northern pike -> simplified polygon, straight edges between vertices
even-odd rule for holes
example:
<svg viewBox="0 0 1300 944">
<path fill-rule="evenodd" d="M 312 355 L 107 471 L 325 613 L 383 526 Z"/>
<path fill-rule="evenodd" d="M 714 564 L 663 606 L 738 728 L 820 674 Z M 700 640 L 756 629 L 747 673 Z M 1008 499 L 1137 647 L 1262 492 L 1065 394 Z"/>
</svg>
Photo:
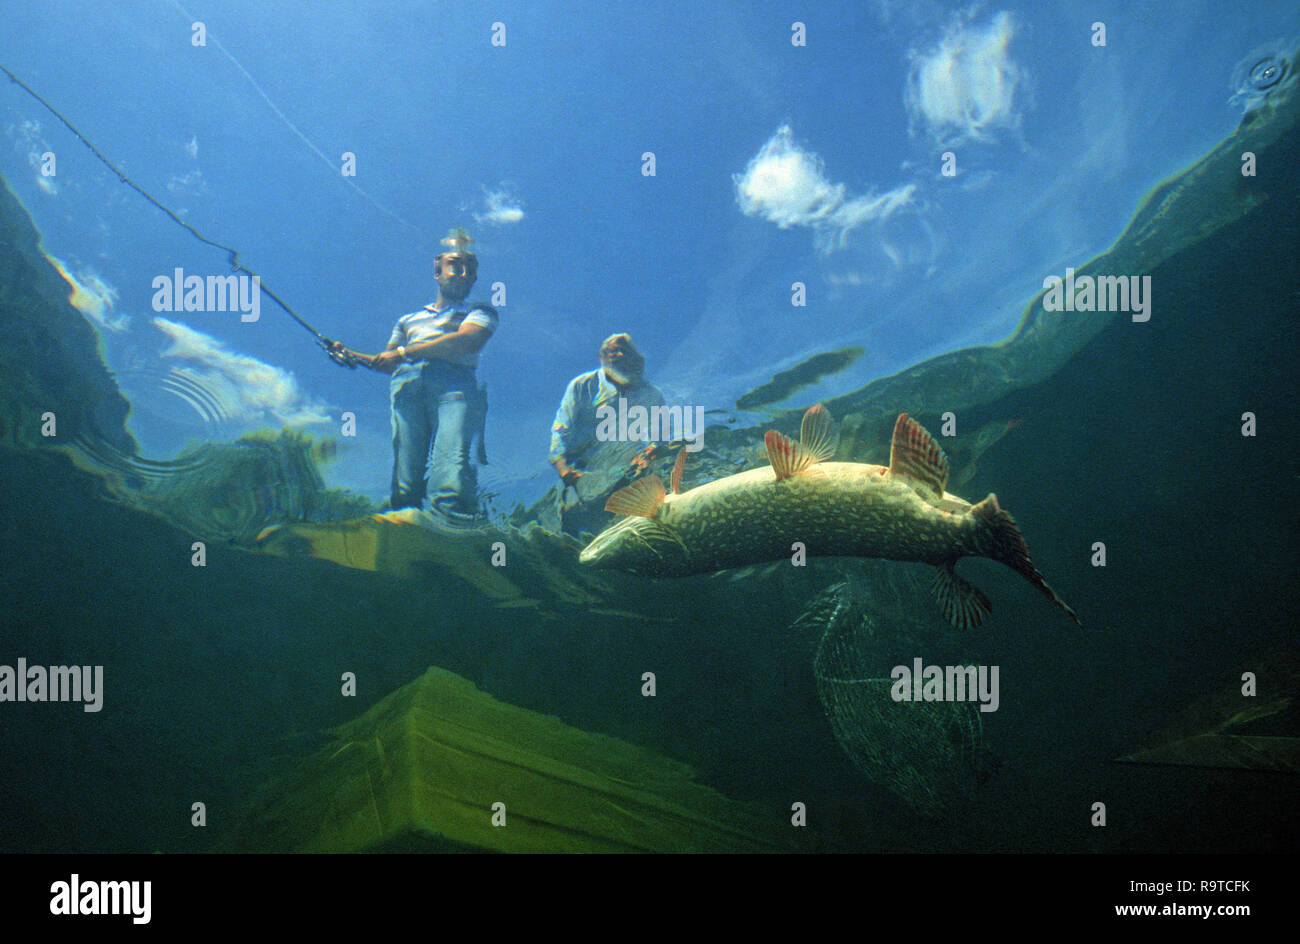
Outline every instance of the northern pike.
<svg viewBox="0 0 1300 944">
<path fill-rule="evenodd" d="M 820 403 L 805 412 L 799 443 L 772 429 L 764 437 L 770 465 L 724 477 L 684 492 L 680 488 L 685 451 L 679 454 L 668 494 L 658 476 L 645 477 L 611 495 L 605 510 L 625 516 L 598 535 L 580 554 L 582 564 L 655 577 L 686 576 L 787 558 L 801 541 L 808 556 L 847 556 L 923 562 L 937 567 L 934 588 L 943 615 L 957 628 L 975 627 L 993 608 L 986 595 L 956 574 L 953 566 L 962 556 L 987 557 L 1014 569 L 1079 624 L 1078 615 L 1049 587 L 1030 559 L 1027 547 L 1012 517 L 1000 508 L 994 493 L 973 505 L 947 491 L 948 459 L 930 434 L 905 413 L 899 415 L 893 433 L 889 466 L 826 461 L 834 452 L 831 418 Z"/>
</svg>

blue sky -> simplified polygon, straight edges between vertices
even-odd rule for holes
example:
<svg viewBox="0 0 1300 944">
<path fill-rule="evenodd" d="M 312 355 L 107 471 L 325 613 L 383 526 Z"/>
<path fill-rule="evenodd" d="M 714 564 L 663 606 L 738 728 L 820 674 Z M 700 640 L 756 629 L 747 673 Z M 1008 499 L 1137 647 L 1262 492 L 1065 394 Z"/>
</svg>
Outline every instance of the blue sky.
<svg viewBox="0 0 1300 944">
<path fill-rule="evenodd" d="M 597 344 L 613 331 L 630 331 L 648 357 L 648 371 L 673 402 L 727 409 L 737 396 L 817 351 L 857 343 L 868 352 L 855 366 L 785 405 L 799 407 L 950 349 L 1004 338 L 1046 276 L 1088 260 L 1117 237 L 1143 194 L 1233 131 L 1242 109 L 1229 103 L 1233 67 L 1260 45 L 1300 35 L 1300 9 L 1292 2 L 1253 2 L 1229 14 L 1216 2 L 846 3 L 484 3 L 58 2 L 7 4 L 0 59 L 58 107 L 131 176 L 212 238 L 240 249 L 245 263 L 323 332 L 365 352 L 383 347 L 398 316 L 432 299 L 431 257 L 451 225 L 470 228 L 480 257 L 479 298 L 503 281 L 508 299 L 479 371 L 491 387 L 489 483 L 525 481 L 534 494 L 552 480 L 545 460 L 552 414 L 570 376 L 594 366 Z M 330 480 L 382 498 L 391 468 L 386 377 L 333 366 L 299 327 L 267 303 L 251 325 L 234 313 L 154 313 L 152 279 L 177 267 L 199 275 L 224 273 L 221 253 L 197 243 L 115 178 L 30 98 L 8 82 L 0 84 L 0 169 L 36 218 L 47 248 L 86 289 L 86 312 L 101 324 L 108 360 L 135 406 L 132 427 L 149 457 L 164 458 L 185 442 L 289 423 L 319 434 L 337 433 L 342 412 L 357 414 L 359 436 L 342 440 Z M 208 46 L 191 45 L 191 19 L 207 25 Z M 56 154 L 56 177 L 39 176 L 39 155 Z M 343 151 L 356 154 L 356 178 L 338 173 Z M 807 285 L 807 307 L 790 305 L 792 282 Z M 944 151 L 955 154 L 956 177 L 939 173 Z M 791 44 L 793 22 L 805 23 L 806 46 Z M 1106 24 L 1106 47 L 1090 43 L 1096 21 Z M 641 174 L 644 152 L 655 153 L 655 177 Z M 492 45 L 494 22 L 504 23 L 505 45 Z"/>
</svg>

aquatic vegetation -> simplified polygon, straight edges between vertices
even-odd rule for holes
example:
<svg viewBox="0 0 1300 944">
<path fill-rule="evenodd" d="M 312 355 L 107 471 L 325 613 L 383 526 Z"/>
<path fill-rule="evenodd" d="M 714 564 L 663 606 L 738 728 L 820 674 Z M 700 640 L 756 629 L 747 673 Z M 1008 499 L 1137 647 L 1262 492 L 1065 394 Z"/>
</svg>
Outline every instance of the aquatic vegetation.
<svg viewBox="0 0 1300 944">
<path fill-rule="evenodd" d="M 42 251 L 34 225 L 4 179 L 0 180 L 0 282 L 0 443 L 26 447 L 90 438 L 106 442 L 116 449 L 134 454 L 136 446 L 125 425 L 129 407 L 103 362 L 101 337 L 70 299 L 75 293 Z M 46 413 L 56 417 L 56 437 L 42 435 Z"/>
<path fill-rule="evenodd" d="M 736 408 L 740 410 L 751 410 L 758 407 L 787 400 L 799 391 L 826 377 L 845 370 L 865 354 L 865 349 L 856 345 L 837 350 L 821 352 L 788 369 L 779 372 L 768 382 L 740 396 L 736 401 Z"/>
<path fill-rule="evenodd" d="M 231 443 L 194 443 L 177 457 L 176 464 L 183 472 L 152 477 L 137 494 L 140 500 L 202 538 L 250 545 L 266 527 L 292 521 L 323 522 L 352 520 L 373 510 L 373 503 L 363 496 L 324 486 L 319 465 L 333 456 L 334 442 L 289 429 L 276 432 L 250 433 Z"/>
</svg>

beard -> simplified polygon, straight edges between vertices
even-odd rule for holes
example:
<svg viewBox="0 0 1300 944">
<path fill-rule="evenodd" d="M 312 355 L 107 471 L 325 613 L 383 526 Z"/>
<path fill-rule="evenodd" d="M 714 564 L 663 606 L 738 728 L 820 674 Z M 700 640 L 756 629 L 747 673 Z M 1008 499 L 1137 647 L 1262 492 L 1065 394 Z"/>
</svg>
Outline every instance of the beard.
<svg viewBox="0 0 1300 944">
<path fill-rule="evenodd" d="M 615 382 L 623 386 L 632 386 L 637 384 L 642 380 L 644 368 L 642 364 L 624 363 L 620 365 L 605 364 L 604 369 Z"/>
</svg>

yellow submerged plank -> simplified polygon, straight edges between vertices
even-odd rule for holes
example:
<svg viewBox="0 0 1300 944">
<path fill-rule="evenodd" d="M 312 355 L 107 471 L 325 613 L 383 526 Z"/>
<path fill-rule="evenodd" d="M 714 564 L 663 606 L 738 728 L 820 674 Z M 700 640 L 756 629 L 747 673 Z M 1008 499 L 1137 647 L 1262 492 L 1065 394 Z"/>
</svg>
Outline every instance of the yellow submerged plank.
<svg viewBox="0 0 1300 944">
<path fill-rule="evenodd" d="M 1300 729 L 1295 706 L 1300 696 L 1300 654 L 1291 648 L 1247 663 L 1253 678 L 1247 695 L 1245 681 L 1240 679 L 1194 703 L 1176 717 L 1166 728 L 1137 749 L 1116 759 L 1123 763 L 1180 765 L 1211 768 L 1265 770 L 1294 774 L 1300 773 Z"/>
<path fill-rule="evenodd" d="M 421 525 L 417 517 L 398 512 L 373 515 L 350 521 L 324 524 L 296 523 L 266 530 L 258 539 L 258 549 L 264 553 L 285 557 L 310 557 L 331 561 L 343 567 L 407 577 L 427 573 L 431 567 L 456 576 L 492 600 L 519 600 L 523 595 L 518 586 L 504 575 L 503 568 L 492 566 L 493 543 L 502 536 L 489 531 L 468 531 L 462 534 L 451 534 L 432 530 Z"/>
<path fill-rule="evenodd" d="M 618 739 L 577 729 L 557 719 L 501 702 L 450 672 L 433 667 L 420 678 L 388 696 L 360 718 L 339 729 L 337 743 L 308 759 L 295 773 L 264 788 L 231 848 L 248 851 L 354 852 L 408 845 L 413 838 L 426 837 L 431 849 L 451 845 L 506 852 L 758 852 L 789 848 L 795 833 L 784 811 L 739 803 L 698 782 L 689 766 Z"/>
</svg>

